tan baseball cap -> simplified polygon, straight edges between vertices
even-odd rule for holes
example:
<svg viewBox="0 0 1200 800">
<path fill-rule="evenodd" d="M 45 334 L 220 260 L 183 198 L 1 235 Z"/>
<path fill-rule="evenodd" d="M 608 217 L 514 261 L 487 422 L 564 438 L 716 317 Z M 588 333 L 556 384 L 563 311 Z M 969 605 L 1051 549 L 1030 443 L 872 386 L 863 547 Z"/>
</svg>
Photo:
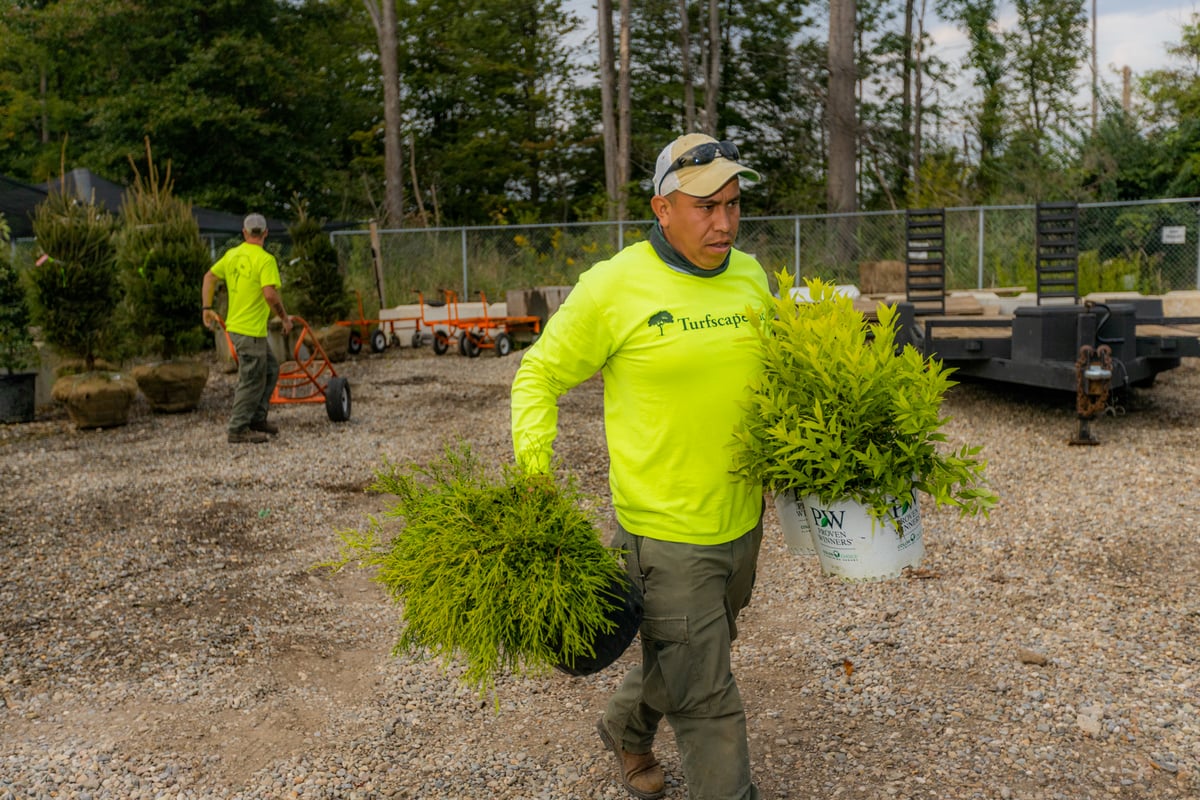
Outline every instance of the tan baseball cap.
<svg viewBox="0 0 1200 800">
<path fill-rule="evenodd" d="M 718 191 L 732 178 L 744 178 L 750 181 L 757 181 L 761 179 L 760 173 L 739 163 L 739 154 L 735 145 L 728 141 L 719 141 L 705 134 L 694 133 L 680 136 L 662 150 L 657 158 L 654 179 L 654 194 L 665 196 L 676 190 L 697 197 L 706 197 Z"/>
</svg>

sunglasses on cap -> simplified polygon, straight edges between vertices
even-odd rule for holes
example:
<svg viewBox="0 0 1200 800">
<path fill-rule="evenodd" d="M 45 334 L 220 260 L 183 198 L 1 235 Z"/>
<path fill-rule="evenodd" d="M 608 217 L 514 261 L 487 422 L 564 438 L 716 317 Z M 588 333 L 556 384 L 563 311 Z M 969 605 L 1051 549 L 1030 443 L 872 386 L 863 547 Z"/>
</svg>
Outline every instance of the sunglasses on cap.
<svg viewBox="0 0 1200 800">
<path fill-rule="evenodd" d="M 717 142 L 706 142 L 691 148 L 672 162 L 670 166 L 663 174 L 663 180 L 673 172 L 687 167 L 708 165 L 718 157 L 722 157 L 735 162 L 739 160 L 739 151 L 733 142 L 725 140 Z M 661 180 L 658 189 L 661 191 L 662 183 Z"/>
</svg>

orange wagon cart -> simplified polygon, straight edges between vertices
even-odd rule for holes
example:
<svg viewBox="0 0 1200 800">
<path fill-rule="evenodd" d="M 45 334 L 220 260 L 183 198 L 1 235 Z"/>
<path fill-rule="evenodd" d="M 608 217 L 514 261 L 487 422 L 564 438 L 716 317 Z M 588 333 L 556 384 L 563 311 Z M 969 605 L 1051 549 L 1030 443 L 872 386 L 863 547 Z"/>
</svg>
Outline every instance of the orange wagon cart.
<svg viewBox="0 0 1200 800">
<path fill-rule="evenodd" d="M 398 345 L 400 340 L 396 330 L 397 323 L 413 323 L 416 327 L 412 340 L 414 348 L 420 345 L 420 329 L 423 322 L 422 317 L 406 317 L 387 319 L 370 319 L 365 316 L 361 293 L 356 290 L 358 313 L 358 319 L 338 320 L 334 324 L 341 327 L 349 327 L 351 331 L 347 350 L 354 356 L 361 352 L 364 342 L 368 343 L 372 352 L 377 353 L 383 352 L 389 344 Z"/>
<path fill-rule="evenodd" d="M 444 333 L 438 330 L 434 336 L 434 351 L 440 355 L 446 352 L 452 339 L 457 337 L 459 353 L 469 357 L 477 357 L 483 349 L 493 349 L 497 356 L 504 357 L 514 350 L 514 335 L 519 331 L 531 333 L 534 340 L 540 335 L 540 318 L 533 316 L 493 316 L 489 313 L 487 299 L 482 291 L 477 292 L 482 302 L 482 316 L 464 318 L 459 315 L 457 293 L 452 290 L 442 289 L 449 312 L 447 324 L 454 332 Z"/>
<path fill-rule="evenodd" d="M 351 412 L 351 393 L 347 378 L 338 375 L 320 343 L 314 335 L 308 323 L 300 317 L 292 316 L 293 326 L 300 331 L 290 352 L 291 360 L 281 363 L 279 377 L 270 401 L 274 405 L 306 403 L 324 403 L 329 419 L 334 422 L 343 422 L 349 420 Z M 223 319 L 217 316 L 232 358 L 237 363 L 238 357 Z"/>
<path fill-rule="evenodd" d="M 447 331 L 451 326 L 448 319 L 427 319 L 426 314 L 426 307 L 440 307 L 445 305 L 444 301 L 440 303 L 425 300 L 423 293 L 420 289 L 412 289 L 418 298 L 419 316 L 414 319 L 415 329 L 412 339 L 412 345 L 414 349 L 419 348 L 423 342 L 422 328 L 429 330 L 434 350 L 440 355 L 446 353 L 447 343 L 453 334 L 453 330 Z"/>
</svg>

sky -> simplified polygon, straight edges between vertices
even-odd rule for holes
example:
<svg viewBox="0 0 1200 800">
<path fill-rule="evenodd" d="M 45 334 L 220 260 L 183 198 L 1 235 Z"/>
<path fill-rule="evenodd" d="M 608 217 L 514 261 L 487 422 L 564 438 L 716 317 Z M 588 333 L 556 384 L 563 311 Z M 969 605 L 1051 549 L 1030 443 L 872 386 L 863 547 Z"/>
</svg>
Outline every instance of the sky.
<svg viewBox="0 0 1200 800">
<path fill-rule="evenodd" d="M 1194 12 L 1200 14 L 1200 4 L 1181 3 L 1176 0 L 1096 0 L 1098 21 L 1097 34 L 1098 65 L 1102 76 L 1111 73 L 1108 67 L 1113 64 L 1118 72 L 1121 67 L 1126 65 L 1139 74 L 1168 65 L 1170 60 L 1165 48 L 1180 41 L 1183 24 L 1190 22 Z"/>
<path fill-rule="evenodd" d="M 1200 0 L 1193 3 L 1179 0 L 1095 0 L 1098 21 L 1097 32 L 1097 63 L 1101 79 L 1119 91 L 1121 67 L 1129 66 L 1136 75 L 1167 66 L 1170 62 L 1166 47 L 1179 41 L 1182 24 L 1189 21 L 1194 11 L 1200 13 Z M 947 25 L 930 25 L 930 31 L 938 45 L 938 53 L 945 60 L 958 60 L 967 51 L 962 33 Z M 587 32 L 594 30 L 596 0 L 568 0 L 567 6 L 584 19 Z M 1006 28 L 1012 25 L 1014 16 L 1012 0 L 999 0 L 1001 23 Z M 1085 0 L 1085 10 L 1090 19 L 1093 0 Z M 934 4 L 933 0 L 926 0 L 930 9 Z"/>
<path fill-rule="evenodd" d="M 1101 80 L 1119 91 L 1121 69 L 1127 65 L 1135 75 L 1175 64 L 1167 52 L 1167 47 L 1180 41 L 1183 23 L 1190 22 L 1193 12 L 1200 13 L 1200 0 L 1196 3 L 1173 0 L 1095 0 L 1097 23 L 1097 65 Z M 966 42 L 961 32 L 948 25 L 931 26 L 930 31 L 938 45 L 938 54 L 945 60 L 957 61 L 966 51 Z M 999 0 L 1000 24 L 1007 29 L 1013 25 L 1015 17 L 1011 1 Z M 1085 12 L 1091 17 L 1092 0 L 1085 0 Z"/>
</svg>

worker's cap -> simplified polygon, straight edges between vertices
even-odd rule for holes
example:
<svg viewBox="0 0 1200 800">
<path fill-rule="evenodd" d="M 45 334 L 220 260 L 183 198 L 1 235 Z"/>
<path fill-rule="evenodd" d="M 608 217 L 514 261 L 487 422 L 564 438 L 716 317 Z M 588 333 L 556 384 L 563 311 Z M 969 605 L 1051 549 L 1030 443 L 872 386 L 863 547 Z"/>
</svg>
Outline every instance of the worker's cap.
<svg viewBox="0 0 1200 800">
<path fill-rule="evenodd" d="M 696 197 L 706 197 L 718 191 L 731 179 L 740 177 L 752 181 L 758 181 L 761 177 L 758 172 L 739 163 L 739 155 L 736 145 L 729 141 L 719 141 L 705 134 L 694 133 L 680 136 L 662 150 L 657 159 L 654 180 L 654 194 L 665 196 L 677 190 Z"/>
<path fill-rule="evenodd" d="M 255 235 L 260 235 L 267 232 L 267 223 L 265 218 L 262 214 L 256 213 L 251 213 L 243 220 L 243 230 Z"/>
</svg>

